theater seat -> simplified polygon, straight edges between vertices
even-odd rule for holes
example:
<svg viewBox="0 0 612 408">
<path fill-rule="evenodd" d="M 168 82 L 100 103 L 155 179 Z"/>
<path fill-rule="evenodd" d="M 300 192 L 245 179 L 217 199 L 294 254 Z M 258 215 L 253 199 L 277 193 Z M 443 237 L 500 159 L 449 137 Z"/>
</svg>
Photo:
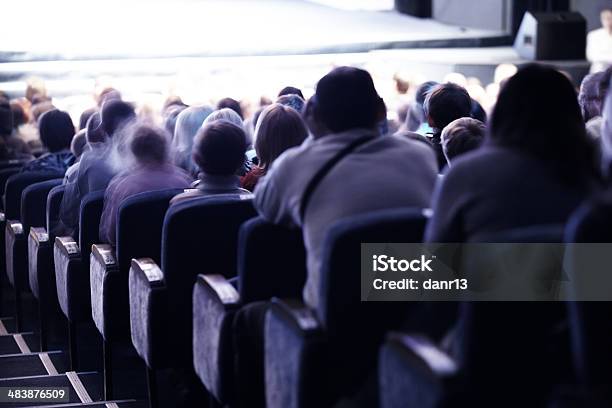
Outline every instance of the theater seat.
<svg viewBox="0 0 612 408">
<path fill-rule="evenodd" d="M 65 185 L 58 185 L 50 190 L 46 199 L 46 210 L 45 227 L 32 227 L 28 236 L 28 271 L 30 288 L 34 296 L 38 301 L 40 340 L 41 351 L 47 351 L 46 323 L 49 317 L 59 310 L 55 278 L 52 243 L 54 242 L 59 220 L 59 212 L 65 188 Z"/>
<path fill-rule="evenodd" d="M 378 350 L 386 331 L 397 326 L 407 309 L 406 304 L 389 302 L 360 302 L 361 243 L 408 242 L 421 242 L 426 221 L 426 217 L 421 209 L 393 209 L 360 215 L 343 219 L 332 226 L 323 245 L 320 302 L 316 309 L 310 309 L 298 300 L 274 300 L 267 316 L 265 334 L 265 375 L 267 408 L 289 408 L 322 406 L 331 406 L 342 398 L 354 395 L 375 370 Z"/>
<path fill-rule="evenodd" d="M 563 383 L 569 379 L 568 334 L 563 325 L 566 317 L 563 302 L 494 302 L 465 302 L 460 304 L 458 321 L 443 343 L 437 343 L 419 334 L 394 333 L 389 335 L 385 345 L 380 349 L 379 370 L 380 400 L 382 408 L 458 406 L 496 406 L 502 397 L 506 406 L 544 406 L 555 384 Z M 478 237 L 480 243 L 561 243 L 563 236 L 563 227 L 559 225 L 544 225 L 505 231 Z M 530 266 L 528 257 L 515 257 L 514 266 L 518 272 L 524 270 Z M 561 270 L 562 264 L 554 261 L 554 265 Z"/>
<path fill-rule="evenodd" d="M 132 258 L 149 257 L 157 263 L 161 262 L 161 238 L 163 222 L 171 198 L 183 191 L 182 189 L 167 190 L 141 193 L 128 198 L 122 203 L 118 211 L 116 248 L 106 244 L 95 244 L 92 248 L 90 264 L 90 283 L 93 320 L 104 341 L 103 345 L 104 349 L 105 397 L 108 400 L 112 398 L 111 360 L 112 352 L 111 342 L 130 340 L 128 277 Z"/>
<path fill-rule="evenodd" d="M 5 231 L 6 223 L 6 217 L 4 211 L 4 194 L 6 182 L 10 176 L 14 175 L 20 171 L 20 167 L 9 167 L 0 170 L 0 195 L 2 198 L 0 201 L 0 209 L 3 211 L 0 211 L 0 248 L 5 249 L 5 234 L 2 232 Z M 0 283 L 3 283 L 6 279 L 5 275 L 6 271 L 5 251 L 3 249 L 0 253 Z M 0 303 L 0 314 L 4 315 L 3 314 L 1 308 L 1 301 Z M 4 285 L 0 285 L 1 289 Z"/>
<path fill-rule="evenodd" d="M 193 293 L 193 342 L 194 366 L 197 374 L 210 393 L 222 404 L 253 407 L 264 406 L 263 349 L 258 356 L 248 355 L 253 352 L 246 344 L 241 348 L 242 340 L 251 338 L 251 333 L 236 333 L 235 315 L 246 306 L 254 302 L 267 301 L 274 297 L 300 297 L 305 279 L 305 252 L 301 230 L 276 226 L 258 217 L 247 221 L 240 227 L 238 242 L 238 274 L 237 289 L 223 275 L 199 275 Z M 257 356 L 262 362 L 257 365 Z"/>
<path fill-rule="evenodd" d="M 252 196 L 216 195 L 182 202 L 170 207 L 165 217 L 162 235 L 161 269 L 152 259 L 142 258 L 133 260 L 129 275 L 130 320 L 132 341 L 137 352 L 151 370 L 167 367 L 182 367 L 193 371 L 192 342 L 192 293 L 197 274 L 219 274 L 228 278 L 236 275 L 237 264 L 236 260 L 238 233 L 241 223 L 256 215 L 252 202 Z M 154 388 L 150 382 L 150 394 Z"/>
<path fill-rule="evenodd" d="M 78 242 L 71 236 L 59 236 L 55 238 L 54 249 L 54 265 L 58 300 L 62 311 L 69 323 L 69 339 L 71 367 L 75 369 L 77 365 L 76 344 L 76 327 L 78 323 L 91 321 L 91 307 L 89 273 L 89 264 L 92 245 L 98 241 L 99 227 L 103 204 L 104 191 L 97 191 L 86 195 L 81 202 L 79 214 L 79 235 Z"/>
<path fill-rule="evenodd" d="M 568 302 L 574 367 L 579 385 L 583 389 L 595 392 L 598 397 L 608 400 L 608 405 L 612 399 L 612 394 L 609 390 L 609 385 L 612 381 L 612 371 L 609 366 L 612 361 L 612 352 L 609 346 L 612 335 L 612 308 L 609 302 L 592 301 Z M 612 242 L 612 197 L 608 194 L 594 198 L 585 203 L 575 211 L 568 223 L 565 235 L 567 245 L 570 282 L 574 281 L 575 275 L 595 272 L 608 273 L 610 264 L 597 265 L 594 271 L 585 271 L 583 267 L 576 267 L 575 263 L 589 266 L 588 262 L 580 259 L 581 254 L 589 256 L 598 251 L 609 251 L 609 247 Z M 603 280 L 595 280 L 595 284 L 607 281 Z M 584 247 L 590 247 L 591 251 L 584 251 Z"/>
<path fill-rule="evenodd" d="M 38 202 L 31 201 L 27 203 L 23 202 L 23 194 L 27 187 L 39 182 L 58 178 L 58 174 L 42 172 L 26 172 L 12 175 L 6 182 L 5 191 L 5 215 L 6 219 L 5 240 L 5 260 L 8 279 L 15 291 L 16 328 L 21 331 L 21 292 L 29 288 L 27 281 L 27 250 L 26 241 L 29 225 L 22 222 L 22 214 L 31 217 L 27 222 L 44 223 L 44 205 L 42 200 Z M 34 193 L 31 198 L 36 198 Z"/>
</svg>

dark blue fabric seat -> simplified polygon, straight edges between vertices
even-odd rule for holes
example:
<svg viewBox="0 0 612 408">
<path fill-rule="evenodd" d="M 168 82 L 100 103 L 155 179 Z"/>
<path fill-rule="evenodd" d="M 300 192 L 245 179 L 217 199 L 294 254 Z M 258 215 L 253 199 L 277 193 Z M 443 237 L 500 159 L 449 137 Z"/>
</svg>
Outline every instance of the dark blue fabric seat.
<svg viewBox="0 0 612 408">
<path fill-rule="evenodd" d="M 569 340 L 567 330 L 563 330 L 566 313 L 562 302 L 500 302 L 465 302 L 460 304 L 457 324 L 443 346 L 424 336 L 392 333 L 380 351 L 379 366 L 380 397 L 382 408 L 396 408 L 408 406 L 432 407 L 443 406 L 480 406 L 495 405 L 503 394 L 505 403 L 516 406 L 525 405 L 544 406 L 554 385 L 569 380 Z M 563 225 L 544 225 L 504 231 L 477 238 L 480 243 L 509 243 L 514 245 L 496 246 L 495 258 L 503 257 L 497 251 L 531 250 L 529 243 L 561 243 L 563 239 Z M 519 256 L 515 256 L 514 264 L 518 271 L 528 267 Z M 551 264 L 561 272 L 562 263 L 551 259 Z"/>
<path fill-rule="evenodd" d="M 6 225 L 6 217 L 4 213 L 4 194 L 6 182 L 10 176 L 14 175 L 20 171 L 20 167 L 10 167 L 0 170 L 0 195 L 3 199 L 0 199 L 0 208 L 3 212 L 0 212 L 0 248 L 5 249 L 5 235 L 4 233 Z M 0 288 L 4 286 L 4 282 L 7 280 L 5 275 L 6 273 L 6 267 L 5 252 L 3 249 L 0 253 Z"/>
<path fill-rule="evenodd" d="M 129 276 L 131 337 L 137 352 L 151 370 L 169 366 L 193 369 L 192 344 L 192 298 L 193 288 L 198 274 L 218 274 L 228 278 L 235 276 L 237 267 L 236 256 L 238 240 L 238 230 L 243 222 L 256 215 L 251 196 L 217 195 L 182 202 L 170 207 L 165 216 L 162 237 L 161 270 L 152 259 L 143 258 L 133 261 Z"/>
<path fill-rule="evenodd" d="M 376 370 L 377 352 L 387 330 L 397 327 L 406 313 L 407 306 L 401 303 L 385 302 L 362 302 L 360 297 L 361 243 L 408 242 L 422 242 L 426 218 L 421 209 L 394 209 L 369 213 L 340 220 L 330 230 L 325 241 L 322 259 L 320 303 L 315 310 L 308 308 L 298 300 L 288 301 L 275 300 L 268 313 L 265 332 L 265 374 L 267 407 L 296 407 L 330 406 L 343 397 L 352 396 L 362 388 L 365 381 Z M 372 395 L 368 406 L 376 406 L 376 395 Z"/>
<path fill-rule="evenodd" d="M 38 301 L 41 350 L 47 350 L 46 331 L 48 318 L 59 311 L 59 306 L 57 295 L 53 257 L 53 244 L 59 220 L 59 211 L 65 188 L 65 185 L 57 185 L 50 190 L 45 200 L 46 205 L 44 227 L 32 227 L 28 236 L 28 271 L 30 288 L 34 296 Z M 51 180 L 40 184 L 48 183 L 53 185 L 55 181 Z"/>
<path fill-rule="evenodd" d="M 89 265 L 92 245 L 98 241 L 98 233 L 103 204 L 104 191 L 97 191 L 86 195 L 81 202 L 79 214 L 79 233 L 78 242 L 71 236 L 59 236 L 55 238 L 53 253 L 57 295 L 61 310 L 69 322 L 69 335 L 71 366 L 74 370 L 77 366 L 76 355 L 76 327 L 77 323 L 92 321 L 91 310 Z"/>
<path fill-rule="evenodd" d="M 193 337 L 194 367 L 202 382 L 213 396 L 222 404 L 235 404 L 239 400 L 238 406 L 256 407 L 264 405 L 263 350 L 253 350 L 249 343 L 255 336 L 241 325 L 234 322 L 234 316 L 253 302 L 267 301 L 274 297 L 300 297 L 305 279 L 305 252 L 301 230 L 277 226 L 267 222 L 259 216 L 245 222 L 240 228 L 238 239 L 238 270 L 237 289 L 226 279 L 220 276 L 199 275 L 193 292 Z"/>
</svg>

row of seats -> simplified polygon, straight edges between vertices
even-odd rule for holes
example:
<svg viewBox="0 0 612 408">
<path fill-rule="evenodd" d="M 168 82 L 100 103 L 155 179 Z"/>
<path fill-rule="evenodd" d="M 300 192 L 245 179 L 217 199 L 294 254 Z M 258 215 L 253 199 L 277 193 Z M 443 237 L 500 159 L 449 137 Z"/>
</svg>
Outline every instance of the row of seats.
<svg viewBox="0 0 612 408">
<path fill-rule="evenodd" d="M 91 192 L 81 203 L 78 239 L 55 235 L 63 189 L 58 175 L 21 173 L 9 176 L 4 189 L 5 260 L 6 273 L 15 292 L 17 328 L 21 325 L 20 294 L 30 289 L 39 303 L 40 350 L 46 350 L 46 312 L 59 307 L 68 322 L 70 368 L 78 370 L 78 324 L 93 321 L 103 340 L 105 401 L 113 399 L 113 348 L 116 343 L 129 340 L 148 368 L 150 406 L 156 406 L 156 371 L 164 369 L 193 370 L 210 395 L 212 404 L 235 406 L 300 407 L 325 407 L 349 397 L 390 408 L 410 406 L 438 406 L 442 403 L 487 400 L 508 392 L 508 383 L 522 390 L 513 394 L 517 401 L 547 401 L 553 388 L 572 370 L 568 345 L 552 351 L 549 330 L 567 315 L 565 304 L 496 303 L 467 303 L 450 307 L 456 321 L 454 351 L 444 347 L 446 343 L 403 332 L 405 316 L 421 314 L 435 320 L 446 313 L 440 305 L 360 301 L 360 251 L 362 242 L 421 242 L 427 218 L 421 209 L 393 209 L 347 218 L 332 226 L 324 247 L 320 306 L 314 311 L 300 301 L 305 275 L 305 254 L 301 232 L 272 225 L 257 216 L 250 196 L 223 195 L 199 198 L 168 207 L 170 199 L 180 191 L 173 190 L 144 193 L 128 198 L 119 209 L 116 248 L 97 242 L 103 195 Z M 584 305 L 572 302 L 570 309 L 576 358 L 582 373 L 577 380 L 589 385 L 601 381 L 604 366 L 596 360 L 605 343 L 592 340 L 599 327 L 591 317 L 607 318 L 606 312 L 585 313 Z M 589 216 L 601 213 L 603 202 L 577 212 L 567 232 L 562 225 L 534 227 L 481 238 L 483 242 L 564 242 L 589 242 L 589 233 L 577 228 L 593 221 Z M 255 304 L 266 309 L 261 357 L 257 358 L 247 326 L 237 324 L 238 317 L 248 313 Z"/>
</svg>

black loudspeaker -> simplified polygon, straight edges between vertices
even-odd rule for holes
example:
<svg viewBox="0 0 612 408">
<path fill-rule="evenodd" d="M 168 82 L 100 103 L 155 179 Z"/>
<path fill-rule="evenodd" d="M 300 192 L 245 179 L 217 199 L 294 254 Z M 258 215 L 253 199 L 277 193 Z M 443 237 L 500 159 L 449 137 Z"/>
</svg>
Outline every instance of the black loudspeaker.
<svg viewBox="0 0 612 408">
<path fill-rule="evenodd" d="M 432 17 L 432 0 L 394 0 L 395 10 L 401 13 L 411 15 L 417 17 L 424 18 L 428 18 Z"/>
<path fill-rule="evenodd" d="M 559 12 L 537 13 L 526 12 L 518 31 L 514 44 L 514 48 L 521 57 L 530 60 L 584 60 L 586 47 L 586 20 L 577 12 Z"/>
</svg>

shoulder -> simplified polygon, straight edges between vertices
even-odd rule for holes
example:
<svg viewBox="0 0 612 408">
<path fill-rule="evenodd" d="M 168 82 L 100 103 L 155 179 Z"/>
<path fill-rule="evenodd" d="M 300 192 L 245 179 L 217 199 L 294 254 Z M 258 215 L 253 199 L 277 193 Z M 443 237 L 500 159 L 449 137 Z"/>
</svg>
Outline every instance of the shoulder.
<svg viewBox="0 0 612 408">
<path fill-rule="evenodd" d="M 174 205 L 178 203 L 203 196 L 203 193 L 198 189 L 187 189 L 182 193 L 178 194 L 171 199 L 170 201 L 170 205 Z"/>
</svg>

